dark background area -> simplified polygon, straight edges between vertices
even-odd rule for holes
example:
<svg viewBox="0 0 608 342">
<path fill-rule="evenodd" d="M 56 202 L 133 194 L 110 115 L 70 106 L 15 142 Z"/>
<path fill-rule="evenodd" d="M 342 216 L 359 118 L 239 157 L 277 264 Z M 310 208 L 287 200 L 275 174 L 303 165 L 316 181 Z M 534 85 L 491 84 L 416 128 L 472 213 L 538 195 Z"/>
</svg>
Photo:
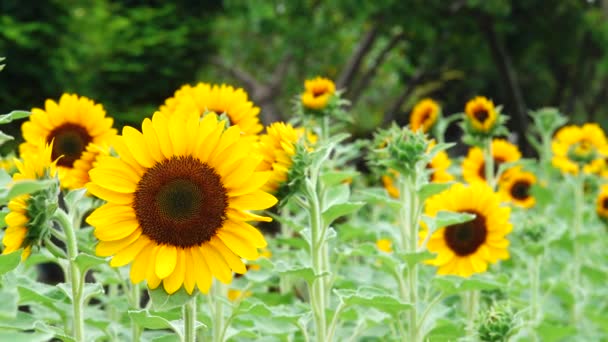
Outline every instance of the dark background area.
<svg viewBox="0 0 608 342">
<path fill-rule="evenodd" d="M 467 99 L 480 94 L 493 99 L 510 116 L 509 127 L 519 138 L 529 122 L 527 110 L 555 105 L 575 123 L 594 121 L 608 125 L 608 0 L 473 0 L 285 1 L 136 1 L 32 1 L 2 0 L 0 4 L 0 56 L 4 56 L 6 67 L 0 74 L 0 113 L 43 106 L 45 98 L 58 99 L 63 92 L 74 92 L 101 102 L 119 127 L 128 124 L 136 127 L 183 84 L 201 81 L 216 83 L 226 82 L 246 89 L 255 103 L 261 107 L 264 123 L 289 118 L 295 95 L 301 91 L 304 79 L 319 75 L 334 79 L 352 103 L 350 114 L 355 118 L 350 130 L 357 137 L 369 136 L 375 128 L 395 120 L 406 124 L 411 107 L 421 98 L 430 96 L 441 103 L 446 114 L 461 112 Z M 457 136 L 459 128 L 453 127 L 449 133 Z M 526 150 L 525 139 L 518 138 L 518 142 Z"/>
</svg>

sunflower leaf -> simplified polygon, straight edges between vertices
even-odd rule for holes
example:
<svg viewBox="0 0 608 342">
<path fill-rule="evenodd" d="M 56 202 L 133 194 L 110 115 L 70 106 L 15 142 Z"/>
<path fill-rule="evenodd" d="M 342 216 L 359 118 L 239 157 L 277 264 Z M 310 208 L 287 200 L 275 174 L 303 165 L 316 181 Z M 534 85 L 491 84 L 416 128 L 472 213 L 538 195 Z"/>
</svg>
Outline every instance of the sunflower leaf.
<svg viewBox="0 0 608 342">
<path fill-rule="evenodd" d="M 439 211 L 434 217 L 423 215 L 422 220 L 426 225 L 431 234 L 440 228 L 448 226 L 462 223 L 470 221 L 475 218 L 475 214 L 465 213 L 461 213 L 445 211 Z"/>
<path fill-rule="evenodd" d="M 27 111 L 16 110 L 7 114 L 1 115 L 0 116 L 0 124 L 6 124 L 11 122 L 15 120 L 21 119 L 29 116 L 31 112 Z"/>
<path fill-rule="evenodd" d="M 331 186 L 336 185 L 342 183 L 359 175 L 359 173 L 355 171 L 332 171 L 323 173 L 320 177 L 323 183 L 327 186 Z"/>
<path fill-rule="evenodd" d="M 422 186 L 418 191 L 418 196 L 421 202 L 432 196 L 440 193 L 452 186 L 453 182 L 448 182 L 444 183 L 429 183 Z"/>
<path fill-rule="evenodd" d="M 22 250 L 19 250 L 9 254 L 4 254 L 0 255 L 0 275 L 2 275 L 13 270 L 14 269 L 18 266 L 21 260 L 21 258 Z"/>
<path fill-rule="evenodd" d="M 14 137 L 6 134 L 1 131 L 0 132 L 0 145 L 1 145 L 8 141 L 14 140 Z"/>
<path fill-rule="evenodd" d="M 397 298 L 388 293 L 382 291 L 376 288 L 366 287 L 362 287 L 356 290 L 348 289 L 333 290 L 337 296 L 347 305 L 361 305 L 367 307 L 372 307 L 388 313 L 397 313 L 411 309 L 412 305 L 408 303 L 404 303 Z"/>
<path fill-rule="evenodd" d="M 330 207 L 325 210 L 322 214 L 322 216 L 327 226 L 335 220 L 340 217 L 350 214 L 356 211 L 362 207 L 366 202 L 347 202 L 345 203 L 337 204 Z"/>
<path fill-rule="evenodd" d="M 134 311 L 132 310 L 128 312 L 130 318 L 138 325 L 142 327 L 147 329 L 156 330 L 171 329 L 181 337 L 183 336 L 181 327 L 177 325 L 165 318 L 151 313 L 147 310 Z M 203 324 L 199 322 L 195 328 L 203 326 Z"/>
<path fill-rule="evenodd" d="M 23 180 L 15 182 L 5 195 L 1 196 L 8 200 L 21 195 L 28 194 L 49 188 L 57 184 L 57 181 L 54 179 L 49 179 L 45 180 Z"/>
<path fill-rule="evenodd" d="M 76 257 L 75 262 L 78 266 L 81 272 L 83 272 L 83 273 L 87 271 L 93 267 L 104 264 L 106 263 L 106 259 L 98 257 L 83 253 L 81 253 Z"/>
<path fill-rule="evenodd" d="M 176 292 L 170 295 L 164 290 L 162 286 L 160 286 L 153 290 L 147 289 L 154 309 L 158 311 L 165 311 L 177 307 L 181 307 L 191 300 L 191 296 L 182 288 Z"/>
</svg>

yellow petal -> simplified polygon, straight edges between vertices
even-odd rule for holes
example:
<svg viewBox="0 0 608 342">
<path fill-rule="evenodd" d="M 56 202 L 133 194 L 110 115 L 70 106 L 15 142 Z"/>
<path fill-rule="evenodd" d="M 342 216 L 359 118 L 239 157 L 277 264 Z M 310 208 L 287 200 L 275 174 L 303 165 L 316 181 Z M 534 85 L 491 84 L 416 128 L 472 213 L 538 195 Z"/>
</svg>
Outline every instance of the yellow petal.
<svg viewBox="0 0 608 342">
<path fill-rule="evenodd" d="M 259 189 L 266 183 L 272 174 L 272 172 L 254 172 L 247 182 L 240 187 L 232 189 L 228 189 L 228 195 L 232 197 L 247 194 Z"/>
<path fill-rule="evenodd" d="M 5 222 L 7 226 L 23 226 L 29 222 L 28 218 L 24 215 L 20 213 L 16 212 L 10 212 L 6 215 L 5 220 Z"/>
<path fill-rule="evenodd" d="M 157 276 L 161 279 L 163 279 L 170 275 L 173 271 L 175 269 L 176 263 L 177 254 L 175 246 L 167 245 L 161 245 L 157 253 L 156 264 L 156 268 L 155 272 Z"/>
<path fill-rule="evenodd" d="M 132 127 L 128 126 L 124 126 L 122 134 L 129 150 L 135 159 L 138 163 L 146 168 L 151 168 L 155 164 L 155 160 L 153 159 L 151 154 L 147 148 L 146 141 L 141 133 Z"/>
<path fill-rule="evenodd" d="M 133 232 L 132 234 L 125 238 L 120 240 L 110 241 L 102 241 L 97 244 L 96 249 L 96 253 L 98 256 L 105 257 L 113 255 L 124 248 L 129 245 L 141 236 L 142 231 L 139 229 Z"/>
<path fill-rule="evenodd" d="M 240 131 L 240 127 L 236 126 L 232 126 L 224 131 L 216 147 L 210 155 L 208 160 L 213 161 L 217 157 L 221 156 L 224 151 L 238 140 L 241 134 Z"/>
<path fill-rule="evenodd" d="M 150 262 L 151 253 L 154 251 L 154 246 L 150 245 L 145 248 L 143 248 L 140 252 L 135 258 L 131 266 L 130 275 L 131 281 L 135 284 L 142 282 L 146 277 L 147 270 Z"/>
<path fill-rule="evenodd" d="M 129 219 L 127 220 L 118 222 L 114 224 L 110 225 L 97 226 L 94 231 L 94 236 L 98 239 L 104 241 L 110 241 L 122 239 L 128 236 L 140 227 L 139 223 L 135 220 Z"/>
<path fill-rule="evenodd" d="M 207 263 L 203 254 L 200 248 L 196 246 L 189 249 L 194 263 L 195 281 L 198 288 L 202 293 L 208 293 L 212 283 L 212 274 Z"/>
<path fill-rule="evenodd" d="M 164 157 L 160 148 L 159 142 L 151 120 L 149 118 L 145 118 L 142 124 L 142 130 L 145 141 L 149 152 L 152 157 L 156 162 L 160 162 L 164 160 Z"/>
<path fill-rule="evenodd" d="M 243 211 L 232 208 L 228 208 L 226 211 L 226 214 L 228 218 L 236 221 L 253 221 L 272 222 L 272 218 L 258 215 Z"/>
<path fill-rule="evenodd" d="M 220 254 L 227 263 L 232 270 L 236 273 L 242 274 L 246 273 L 247 270 L 245 266 L 240 257 L 235 254 L 218 238 L 214 236 L 208 243 Z"/>
<path fill-rule="evenodd" d="M 229 201 L 229 206 L 233 208 L 244 210 L 260 210 L 269 208 L 276 204 L 278 201 L 274 196 L 265 192 L 259 190 L 254 192 L 239 196 L 231 198 Z"/>
<path fill-rule="evenodd" d="M 220 121 L 215 127 L 213 131 L 209 134 L 199 150 L 198 151 L 198 156 L 199 160 L 205 162 L 209 160 L 209 156 L 215 149 L 224 129 L 224 123 Z"/>
<path fill-rule="evenodd" d="M 174 269 L 172 273 L 167 277 L 163 279 L 163 285 L 165 290 L 168 294 L 172 294 L 176 292 L 182 285 L 184 281 L 185 271 L 185 263 L 184 252 L 182 248 L 176 248 L 176 264 Z"/>
<path fill-rule="evenodd" d="M 217 231 L 217 236 L 236 254 L 248 260 L 253 260 L 257 259 L 259 255 L 257 249 L 248 241 L 240 236 L 235 234 L 227 230 L 221 229 Z"/>
<path fill-rule="evenodd" d="M 112 170 L 97 168 L 95 168 L 91 170 L 90 169 L 89 174 L 92 182 L 97 184 L 100 186 L 110 190 L 122 193 L 134 193 L 136 189 L 137 184 L 120 173 L 111 171 Z"/>
<path fill-rule="evenodd" d="M 222 229 L 223 229 L 232 233 L 240 236 L 248 241 L 257 248 L 262 248 L 267 246 L 267 243 L 264 237 L 259 230 L 252 226 L 247 223 L 238 221 L 226 220 Z"/>
<path fill-rule="evenodd" d="M 175 115 L 169 118 L 169 136 L 172 143 L 173 149 L 173 154 L 177 156 L 182 156 L 186 155 L 187 148 L 189 142 L 187 140 L 185 123 L 184 123 L 183 119 Z"/>
<path fill-rule="evenodd" d="M 184 281 L 184 288 L 188 294 L 192 294 L 195 286 L 196 286 L 196 282 L 195 267 L 194 262 L 190 248 L 186 248 L 188 249 L 184 249 L 183 255 L 184 255 L 185 270 Z"/>
<path fill-rule="evenodd" d="M 166 117 L 158 112 L 153 115 L 152 122 L 154 129 L 156 133 L 161 151 L 165 158 L 170 159 L 173 155 L 173 149 L 171 141 L 169 137 L 168 126 L 168 121 Z"/>
<path fill-rule="evenodd" d="M 205 244 L 199 247 L 203 257 L 203 259 L 207 264 L 211 272 L 217 279 L 223 283 L 228 284 L 232 281 L 232 273 L 230 267 L 217 251 L 213 247 L 208 244 Z"/>
<path fill-rule="evenodd" d="M 111 145 L 117 153 L 122 161 L 123 161 L 129 165 L 135 170 L 138 170 L 139 174 L 143 174 L 143 168 L 137 161 L 133 156 L 130 151 L 125 142 L 124 137 L 120 136 L 115 136 L 110 142 Z"/>
<path fill-rule="evenodd" d="M 127 193 L 122 193 L 114 191 L 101 187 L 94 183 L 88 183 L 86 186 L 87 190 L 92 194 L 97 197 L 108 202 L 117 204 L 128 205 L 132 204 L 133 198 L 133 194 Z"/>
<path fill-rule="evenodd" d="M 109 265 L 113 267 L 118 267 L 123 266 L 133 261 L 136 256 L 140 253 L 142 249 L 149 245 L 151 242 L 147 237 L 142 236 L 130 245 L 126 247 L 117 253 L 112 259 Z"/>
</svg>

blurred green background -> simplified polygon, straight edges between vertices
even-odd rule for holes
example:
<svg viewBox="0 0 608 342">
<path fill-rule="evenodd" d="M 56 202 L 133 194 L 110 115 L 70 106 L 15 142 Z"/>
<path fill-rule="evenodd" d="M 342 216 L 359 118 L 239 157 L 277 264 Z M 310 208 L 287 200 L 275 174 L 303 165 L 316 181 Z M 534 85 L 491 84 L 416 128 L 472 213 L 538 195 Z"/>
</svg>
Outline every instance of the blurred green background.
<svg viewBox="0 0 608 342">
<path fill-rule="evenodd" d="M 351 102 L 352 133 L 360 137 L 368 136 L 377 127 L 392 121 L 407 122 L 411 108 L 420 98 L 429 96 L 441 102 L 445 113 L 461 112 L 468 98 L 481 94 L 491 98 L 511 116 L 509 127 L 519 137 L 528 124 L 527 110 L 556 105 L 575 122 L 596 121 L 608 124 L 608 0 L 385 0 L 365 1 L 273 0 L 177 1 L 108 0 L 80 1 L 61 0 L 35 1 L 2 0 L 0 4 L 0 56 L 6 56 L 6 67 L 0 74 L 0 113 L 43 106 L 45 98 L 58 99 L 63 92 L 74 92 L 102 103 L 120 126 L 126 124 L 137 126 L 182 84 L 203 81 L 217 83 L 226 82 L 246 89 L 255 103 L 262 108 L 264 122 L 289 118 L 295 95 L 302 90 L 304 80 L 320 74 L 334 79 Z M 518 142 L 525 148 L 524 138 Z"/>
</svg>

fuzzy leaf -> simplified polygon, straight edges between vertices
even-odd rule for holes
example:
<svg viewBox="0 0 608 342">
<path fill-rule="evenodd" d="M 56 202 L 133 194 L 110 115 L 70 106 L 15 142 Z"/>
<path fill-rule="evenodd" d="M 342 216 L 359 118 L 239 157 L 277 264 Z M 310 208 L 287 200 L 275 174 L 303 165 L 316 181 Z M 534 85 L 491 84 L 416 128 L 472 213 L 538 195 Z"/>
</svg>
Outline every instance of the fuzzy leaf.
<svg viewBox="0 0 608 342">
<path fill-rule="evenodd" d="M 78 266 L 81 272 L 83 272 L 83 273 L 87 271 L 93 267 L 104 264 L 106 263 L 106 259 L 98 257 L 83 253 L 81 253 L 76 257 L 75 262 Z"/>
<path fill-rule="evenodd" d="M 334 220 L 338 218 L 352 213 L 356 211 L 362 207 L 366 202 L 347 202 L 345 203 L 337 204 L 330 207 L 323 212 L 322 216 L 324 220 L 327 225 L 331 224 Z"/>
<path fill-rule="evenodd" d="M 16 110 L 7 114 L 1 115 L 0 116 L 0 124 L 4 124 L 12 122 L 12 121 L 28 117 L 31 113 L 27 111 Z"/>
<path fill-rule="evenodd" d="M 130 317 L 135 323 L 144 328 L 154 330 L 166 329 L 170 329 L 177 333 L 178 335 L 182 336 L 182 331 L 181 327 L 172 322 L 165 318 L 151 313 L 147 310 L 141 310 L 139 311 L 129 311 L 128 313 Z M 205 325 L 201 323 L 197 322 L 195 329 Z"/>
<path fill-rule="evenodd" d="M 28 194 L 49 188 L 57 184 L 56 180 L 52 179 L 48 179 L 46 180 L 23 180 L 15 182 L 10 189 L 6 192 L 2 194 L 5 199 L 9 200 L 13 198 L 24 194 Z"/>
<path fill-rule="evenodd" d="M 368 307 L 373 307 L 379 310 L 389 313 L 397 313 L 412 308 L 411 304 L 402 302 L 397 298 L 387 293 L 381 292 L 375 288 L 363 287 L 356 290 L 348 289 L 343 289 L 334 291 L 346 305 L 362 305 Z"/>
<path fill-rule="evenodd" d="M 359 173 L 355 171 L 332 171 L 323 173 L 320 177 L 323 183 L 327 186 L 331 186 L 342 183 L 347 180 L 355 177 L 359 175 Z"/>
<path fill-rule="evenodd" d="M 148 289 L 148 291 L 153 307 L 156 311 L 165 311 L 177 307 L 181 307 L 187 303 L 192 297 L 182 288 L 176 292 L 174 294 L 170 295 L 166 293 L 162 286 L 160 286 L 154 290 Z"/>
<path fill-rule="evenodd" d="M 449 182 L 445 183 L 429 183 L 422 186 L 418 191 L 418 196 L 421 202 L 432 196 L 440 193 L 452 186 L 453 183 Z"/>
<path fill-rule="evenodd" d="M 21 260 L 21 258 L 22 250 L 19 250 L 9 254 L 4 254 L 0 255 L 0 275 L 2 275 L 13 270 L 14 269 L 18 266 Z"/>
<path fill-rule="evenodd" d="M 474 214 L 443 211 L 439 211 L 434 217 L 423 215 L 422 218 L 423 222 L 425 223 L 431 234 L 438 229 L 444 227 L 456 224 L 467 222 L 473 220 L 476 216 Z"/>
</svg>

